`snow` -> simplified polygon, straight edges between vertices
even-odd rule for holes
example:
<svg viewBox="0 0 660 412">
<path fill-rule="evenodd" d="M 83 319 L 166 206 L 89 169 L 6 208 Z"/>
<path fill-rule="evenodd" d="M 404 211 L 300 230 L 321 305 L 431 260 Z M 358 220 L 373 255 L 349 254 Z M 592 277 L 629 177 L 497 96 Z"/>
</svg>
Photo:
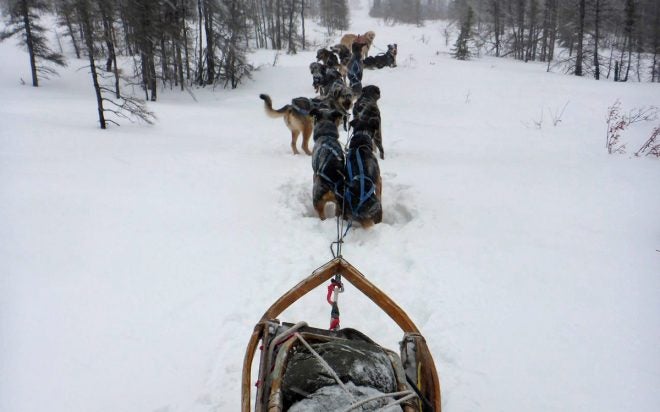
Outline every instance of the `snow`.
<svg viewBox="0 0 660 412">
<path fill-rule="evenodd" d="M 276 298 L 331 258 L 329 246 L 336 236 L 335 220 L 319 221 L 311 205 L 311 159 L 291 154 L 288 131 L 281 121 L 266 117 L 258 93 L 270 93 L 277 108 L 298 96 L 313 96 L 308 66 L 315 51 L 279 56 L 273 68 L 274 51 L 259 51 L 252 58 L 261 65 L 250 82 L 236 90 L 194 90 L 195 100 L 186 92 L 161 90 L 158 102 L 148 104 L 159 118 L 154 126 L 127 123 L 104 131 L 98 129 L 93 92 L 84 61 L 69 57 L 69 67 L 37 89 L 19 82 L 30 77 L 27 56 L 10 40 L 0 44 L 0 282 L 0 411 L 107 411 L 202 412 L 239 410 L 243 353 L 255 323 Z M 545 72 L 545 65 L 485 57 L 466 62 L 450 59 L 440 23 L 429 23 L 425 27 L 393 26 L 368 18 L 364 7 L 351 18 L 353 31 L 376 30 L 375 46 L 398 43 L 398 68 L 364 72 L 364 83 L 380 86 L 386 159 L 380 162 L 383 183 L 384 222 L 370 229 L 352 228 L 343 247 L 344 257 L 404 308 L 425 335 L 440 374 L 444 411 L 656 411 L 660 403 L 660 162 L 630 155 L 647 139 L 654 124 L 638 124 L 623 133 L 628 155 L 608 155 L 604 146 L 606 110 L 619 98 L 624 109 L 660 104 L 659 84 L 600 81 Z M 399 328 L 349 285 L 339 299 L 343 326 L 357 328 L 388 348 L 398 351 Z M 290 308 L 280 318 L 325 327 L 331 314 L 321 287 Z M 568 101 L 560 122 L 553 127 L 550 112 L 559 113 Z M 322 39 L 322 28 L 307 34 Z"/>
<path fill-rule="evenodd" d="M 345 411 L 351 406 L 351 402 L 344 390 L 337 385 L 322 387 L 311 396 L 296 403 L 288 410 L 291 412 L 341 412 Z M 402 408 L 398 405 L 388 406 L 387 405 L 396 401 L 391 397 L 385 397 L 383 393 L 369 387 L 359 387 L 350 382 L 346 386 L 349 392 L 355 396 L 355 398 L 360 400 L 373 397 L 384 396 L 384 397 L 370 402 L 360 407 L 351 410 L 358 411 L 365 411 L 374 410 L 375 407 L 380 407 L 378 410 L 382 412 L 401 412 Z"/>
</svg>

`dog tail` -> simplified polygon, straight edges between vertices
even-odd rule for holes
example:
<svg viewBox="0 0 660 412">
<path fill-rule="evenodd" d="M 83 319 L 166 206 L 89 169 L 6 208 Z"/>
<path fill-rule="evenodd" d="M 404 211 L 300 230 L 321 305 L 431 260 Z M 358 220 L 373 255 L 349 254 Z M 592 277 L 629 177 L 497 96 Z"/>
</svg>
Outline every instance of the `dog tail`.
<svg viewBox="0 0 660 412">
<path fill-rule="evenodd" d="M 290 105 L 286 105 L 279 109 L 275 110 L 272 106 L 272 101 L 269 95 L 263 94 L 258 95 L 264 102 L 264 107 L 267 115 L 272 118 L 276 118 L 283 117 L 290 109 Z"/>
</svg>

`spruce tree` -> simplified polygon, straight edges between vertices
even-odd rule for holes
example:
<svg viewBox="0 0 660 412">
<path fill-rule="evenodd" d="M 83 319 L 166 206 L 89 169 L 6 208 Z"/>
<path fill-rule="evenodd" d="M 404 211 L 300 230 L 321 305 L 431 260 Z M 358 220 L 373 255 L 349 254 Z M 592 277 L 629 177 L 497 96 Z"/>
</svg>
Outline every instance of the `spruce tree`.
<svg viewBox="0 0 660 412">
<path fill-rule="evenodd" d="M 0 32 L 0 41 L 16 35 L 20 35 L 20 44 L 26 47 L 29 56 L 32 78 L 32 85 L 37 88 L 39 77 L 47 78 L 49 74 L 56 74 L 56 71 L 43 63 L 49 62 L 61 66 L 66 66 L 64 58 L 61 54 L 53 52 L 48 46 L 46 38 L 46 29 L 39 24 L 39 14 L 50 10 L 49 2 L 42 0 L 8 0 L 6 28 Z"/>
<path fill-rule="evenodd" d="M 472 26 L 474 18 L 474 13 L 471 7 L 468 5 L 461 27 L 459 35 L 452 50 L 452 56 L 459 60 L 465 60 L 469 59 L 471 55 L 469 43 L 472 39 Z"/>
</svg>

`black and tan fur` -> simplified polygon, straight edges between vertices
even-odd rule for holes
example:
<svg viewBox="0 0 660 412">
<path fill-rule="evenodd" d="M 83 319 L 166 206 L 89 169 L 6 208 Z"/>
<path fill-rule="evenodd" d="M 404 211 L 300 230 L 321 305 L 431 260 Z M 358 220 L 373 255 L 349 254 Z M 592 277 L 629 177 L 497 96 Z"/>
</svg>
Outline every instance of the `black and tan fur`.
<svg viewBox="0 0 660 412">
<path fill-rule="evenodd" d="M 373 137 L 374 149 L 380 151 L 380 158 L 384 160 L 384 152 L 382 140 L 381 114 L 377 102 L 381 96 L 379 87 L 373 85 L 363 86 L 362 93 L 353 106 L 353 119 L 377 119 L 378 124 L 374 131 Z"/>
<path fill-rule="evenodd" d="M 308 114 L 303 113 L 292 105 L 288 104 L 279 109 L 273 109 L 271 98 L 265 94 L 260 94 L 260 98 L 264 101 L 264 108 L 267 115 L 272 118 L 277 118 L 282 117 L 287 127 L 291 132 L 291 148 L 294 154 L 299 154 L 297 147 L 297 139 L 302 133 L 302 149 L 306 154 L 311 155 L 312 153 L 309 148 L 309 142 L 313 129 L 313 120 Z"/>
<path fill-rule="evenodd" d="M 329 67 L 335 67 L 339 65 L 339 60 L 337 56 L 330 50 L 324 48 L 317 50 L 316 59 L 321 62 L 325 65 Z"/>
<path fill-rule="evenodd" d="M 364 227 L 369 227 L 382 221 L 382 181 L 378 161 L 372 150 L 372 141 L 375 130 L 380 122 L 375 118 L 367 119 L 353 119 L 350 123 L 354 131 L 349 142 L 346 157 L 346 187 L 344 193 L 344 200 L 343 217 L 359 222 Z"/>
<path fill-rule="evenodd" d="M 269 95 L 263 94 L 259 96 L 264 102 L 264 108 L 268 116 L 274 118 L 282 117 L 287 127 L 291 132 L 291 147 L 294 154 L 299 154 L 297 147 L 297 140 L 301 133 L 303 138 L 302 145 L 302 149 L 306 154 L 311 155 L 312 153 L 309 149 L 309 141 L 312 134 L 314 125 L 311 113 L 312 109 L 331 109 L 340 112 L 345 123 L 346 123 L 353 103 L 353 95 L 350 89 L 339 78 L 339 81 L 328 86 L 327 96 L 319 98 L 314 98 L 300 97 L 292 99 L 290 104 L 285 105 L 281 108 L 276 110 L 272 108 L 272 101 Z"/>
<path fill-rule="evenodd" d="M 387 52 L 379 54 L 375 56 L 370 56 L 364 59 L 364 68 L 369 69 L 373 69 L 375 68 L 380 69 L 386 67 L 396 67 L 396 58 L 398 50 L 397 44 L 389 44 Z"/>
<path fill-rule="evenodd" d="M 315 92 L 319 93 L 324 79 L 326 75 L 326 66 L 321 63 L 314 62 L 309 65 L 310 72 L 312 75 L 313 81 L 313 85 Z"/>
<path fill-rule="evenodd" d="M 338 123 L 343 116 L 341 112 L 330 109 L 315 109 L 309 113 L 314 119 L 314 129 L 313 133 L 314 147 L 312 156 L 313 180 L 313 191 L 312 195 L 313 205 L 321 220 L 325 220 L 325 206 L 327 202 L 334 202 L 336 214 L 341 216 L 345 177 L 344 172 L 344 155 L 342 147 L 339 142 Z"/>
<path fill-rule="evenodd" d="M 344 80 L 346 79 L 347 71 L 347 65 L 348 59 L 345 61 L 341 61 L 339 57 L 336 53 L 334 48 L 329 49 L 319 49 L 316 56 L 317 60 L 323 63 L 326 67 L 336 69 L 341 75 Z"/>
</svg>

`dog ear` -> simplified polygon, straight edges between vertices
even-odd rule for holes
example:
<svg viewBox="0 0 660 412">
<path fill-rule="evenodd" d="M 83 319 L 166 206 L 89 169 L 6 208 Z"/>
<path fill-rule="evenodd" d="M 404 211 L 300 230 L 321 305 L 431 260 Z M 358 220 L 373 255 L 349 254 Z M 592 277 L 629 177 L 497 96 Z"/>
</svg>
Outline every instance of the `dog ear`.
<svg viewBox="0 0 660 412">
<path fill-rule="evenodd" d="M 375 90 L 374 96 L 376 100 L 380 99 L 381 95 L 380 88 L 378 86 L 374 86 L 374 92 Z"/>
</svg>

